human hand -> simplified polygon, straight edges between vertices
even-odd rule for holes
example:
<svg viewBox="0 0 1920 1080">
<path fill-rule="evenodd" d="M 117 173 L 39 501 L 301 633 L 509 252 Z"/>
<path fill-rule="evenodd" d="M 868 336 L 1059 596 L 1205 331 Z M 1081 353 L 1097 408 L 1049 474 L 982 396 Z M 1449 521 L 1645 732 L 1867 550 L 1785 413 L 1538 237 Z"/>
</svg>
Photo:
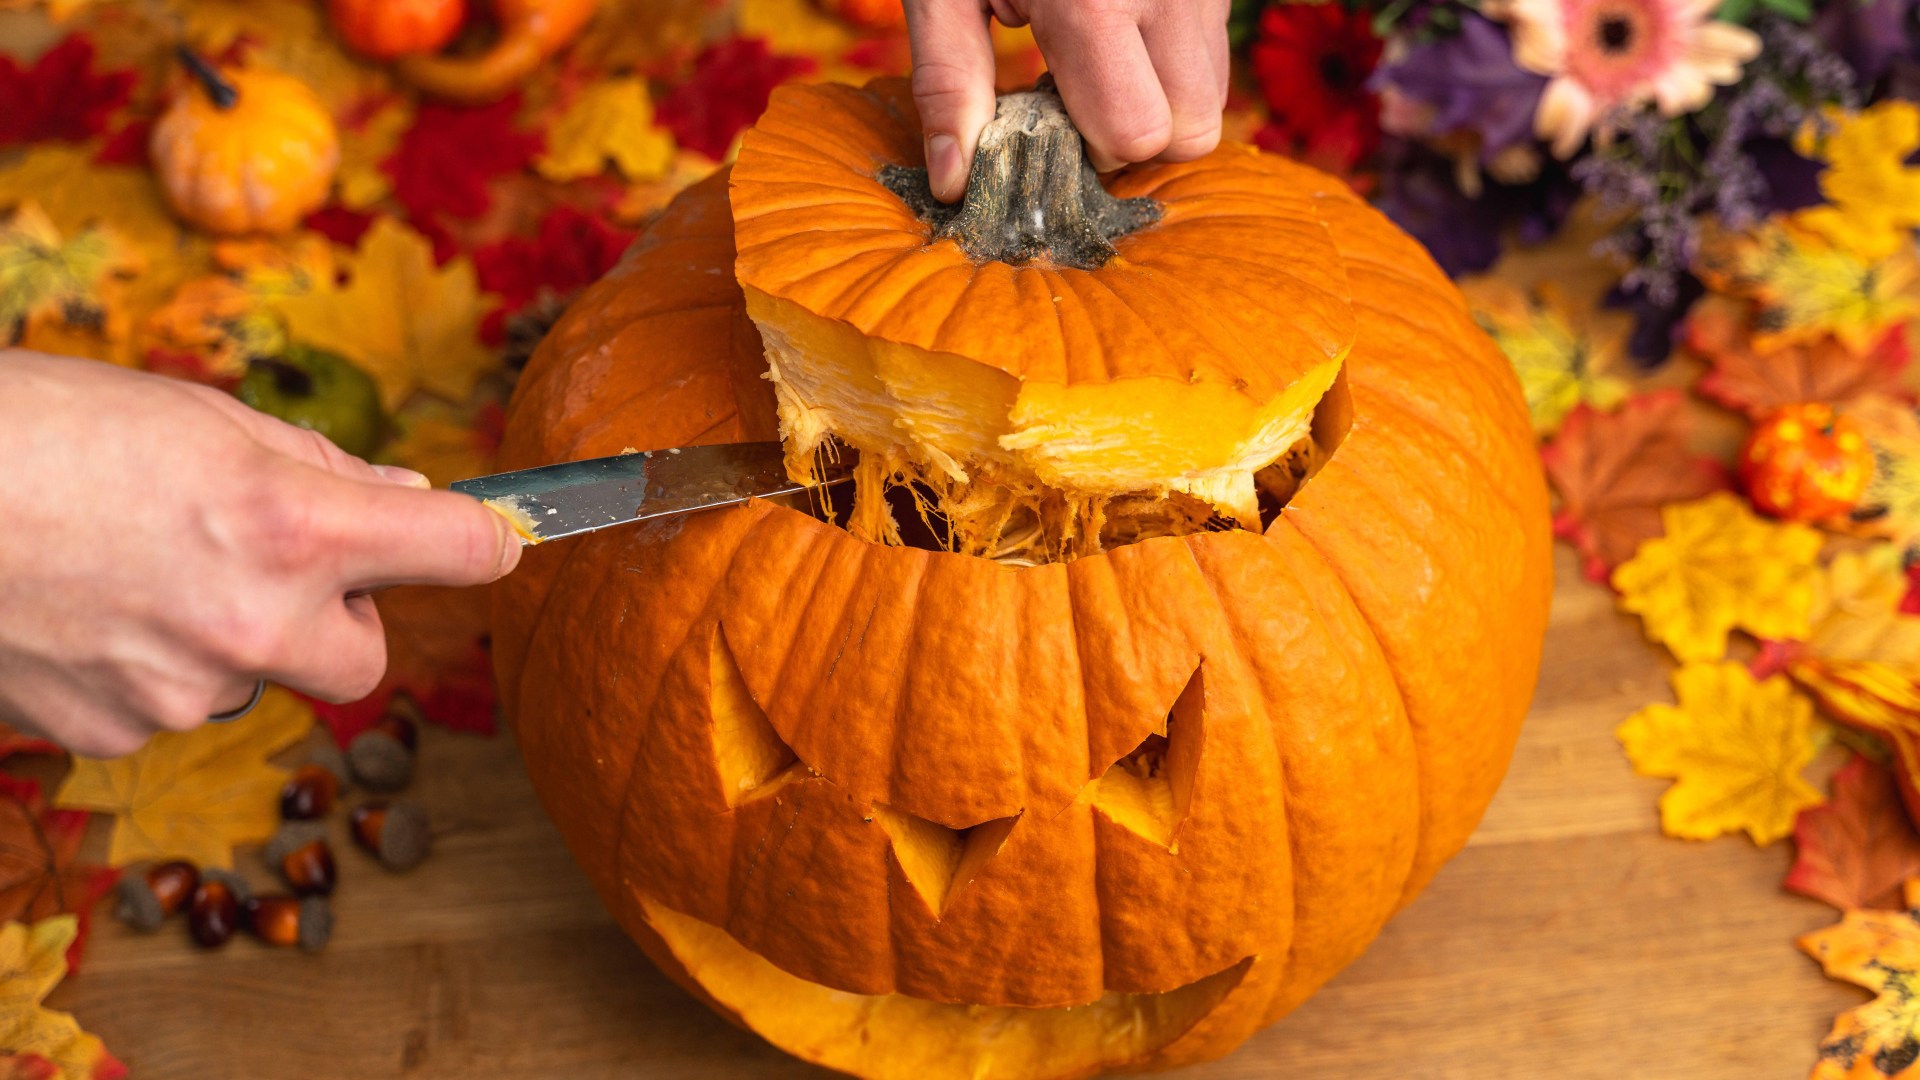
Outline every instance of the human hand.
<svg viewBox="0 0 1920 1080">
<path fill-rule="evenodd" d="M 83 755 L 110 756 L 130 752 L 160 730 L 185 730 L 246 701 L 257 679 L 270 679 L 327 701 L 349 701 L 371 692 L 385 671 L 385 640 L 377 611 L 364 590 L 392 584 L 472 585 L 494 580 L 518 563 L 520 543 L 500 517 L 464 495 L 426 491 L 418 474 L 366 464 L 315 434 L 254 411 L 219 391 L 92 362 L 0 350 L 0 461 L 6 464 L 6 519 L 0 526 L 0 720 L 48 737 Z"/>
<path fill-rule="evenodd" d="M 912 87 L 925 135 L 930 187 L 937 198 L 952 203 L 964 195 L 979 132 L 994 115 L 995 58 L 989 31 L 989 14 L 1010 27 L 1030 24 L 1069 114 L 1085 140 L 1091 161 L 1101 173 L 1146 160 L 1187 161 L 1205 155 L 1218 145 L 1229 74 L 1226 28 L 1230 0 L 904 0 L 913 56 Z"/>
</svg>

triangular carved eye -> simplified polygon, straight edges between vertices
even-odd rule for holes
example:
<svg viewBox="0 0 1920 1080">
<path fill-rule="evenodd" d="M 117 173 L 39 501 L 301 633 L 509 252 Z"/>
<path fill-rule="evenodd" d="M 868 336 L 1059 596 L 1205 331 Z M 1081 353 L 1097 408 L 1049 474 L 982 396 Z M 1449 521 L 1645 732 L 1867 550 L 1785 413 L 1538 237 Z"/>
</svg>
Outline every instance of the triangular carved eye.
<svg viewBox="0 0 1920 1080">
<path fill-rule="evenodd" d="M 942 915 L 966 883 L 976 877 L 985 863 L 1001 849 L 1017 820 L 1017 816 L 992 820 L 964 829 L 954 829 L 877 803 L 872 806 L 873 819 L 888 833 L 894 855 L 906 877 L 936 916 Z"/>
<path fill-rule="evenodd" d="M 1201 673 L 1197 671 L 1168 714 L 1162 730 L 1149 734 L 1135 749 L 1115 762 L 1092 786 L 1092 804 L 1114 822 L 1173 851 L 1177 829 L 1188 813 L 1199 762 L 1203 731 L 1204 694 Z"/>
<path fill-rule="evenodd" d="M 717 626 L 711 642 L 709 700 L 713 722 L 712 737 L 715 757 L 728 807 L 734 807 L 773 790 L 787 780 L 808 771 L 791 747 L 780 737 L 749 691 L 733 655 Z"/>
</svg>

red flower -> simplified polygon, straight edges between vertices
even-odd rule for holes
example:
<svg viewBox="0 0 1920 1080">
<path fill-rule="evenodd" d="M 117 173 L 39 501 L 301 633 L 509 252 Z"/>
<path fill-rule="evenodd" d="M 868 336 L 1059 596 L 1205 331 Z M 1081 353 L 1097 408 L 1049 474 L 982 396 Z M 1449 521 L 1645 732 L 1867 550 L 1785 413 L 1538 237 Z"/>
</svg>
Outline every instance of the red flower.
<svg viewBox="0 0 1920 1080">
<path fill-rule="evenodd" d="M 704 50 L 696 60 L 690 77 L 661 100 L 656 107 L 656 121 L 671 132 L 681 145 L 716 159 L 724 157 L 735 136 L 755 122 L 766 108 L 772 88 L 792 78 L 814 71 L 818 64 L 811 58 L 774 55 L 763 39 L 733 37 Z"/>
<path fill-rule="evenodd" d="M 1368 79 L 1379 61 L 1383 43 L 1373 32 L 1369 14 L 1330 3 L 1281 3 L 1265 10 L 1251 53 L 1252 67 L 1273 119 L 1255 138 L 1264 148 L 1287 153 L 1345 172 L 1376 148 L 1380 138 L 1378 97 L 1367 89 Z"/>
<path fill-rule="evenodd" d="M 92 40 L 77 34 L 66 37 L 29 67 L 23 67 L 10 56 L 0 55 L 0 147 L 52 140 L 83 141 L 103 132 L 111 114 L 127 102 L 137 77 L 131 72 L 93 73 L 95 50 Z"/>
</svg>

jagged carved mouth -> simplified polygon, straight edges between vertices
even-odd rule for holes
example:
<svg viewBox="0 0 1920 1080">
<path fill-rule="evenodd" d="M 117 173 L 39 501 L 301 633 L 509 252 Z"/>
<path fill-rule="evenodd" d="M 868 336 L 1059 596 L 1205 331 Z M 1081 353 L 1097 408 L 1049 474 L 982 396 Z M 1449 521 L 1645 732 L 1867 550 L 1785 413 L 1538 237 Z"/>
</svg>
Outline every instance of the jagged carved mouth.
<svg viewBox="0 0 1920 1080">
<path fill-rule="evenodd" d="M 777 1047 L 822 1065 L 864 1076 L 939 1080 L 996 1076 L 1074 1076 L 1138 1061 L 1171 1044 L 1213 1010 L 1243 980 L 1252 963 L 1251 957 L 1189 984 L 1160 993 L 1109 993 L 1086 1005 L 1052 1008 L 1025 1008 L 936 1002 L 900 994 L 866 995 L 841 991 L 791 975 L 745 946 L 722 929 L 642 897 L 643 914 L 679 964 L 715 1001 Z"/>
</svg>

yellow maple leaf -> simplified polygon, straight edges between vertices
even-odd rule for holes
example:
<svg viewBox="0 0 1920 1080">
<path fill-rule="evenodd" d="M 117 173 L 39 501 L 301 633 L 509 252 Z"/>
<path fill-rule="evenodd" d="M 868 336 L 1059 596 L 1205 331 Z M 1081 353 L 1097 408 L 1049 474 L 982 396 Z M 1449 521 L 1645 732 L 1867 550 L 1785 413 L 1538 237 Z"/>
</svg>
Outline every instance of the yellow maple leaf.
<svg viewBox="0 0 1920 1080">
<path fill-rule="evenodd" d="M 1875 456 L 1874 474 L 1848 523 L 1850 531 L 1889 538 L 1904 547 L 1920 547 L 1920 412 L 1912 404 L 1877 395 L 1862 400 L 1847 410 L 1864 435 Z"/>
<path fill-rule="evenodd" d="M 358 123 L 342 125 L 340 133 L 341 159 L 336 181 L 340 205 L 353 210 L 365 210 L 386 198 L 392 191 L 392 179 L 378 166 L 393 154 L 403 136 L 415 121 L 415 108 L 405 98 L 393 98 Z"/>
<path fill-rule="evenodd" d="M 436 488 L 443 488 L 455 481 L 485 475 L 494 471 L 494 457 L 487 444 L 476 432 L 470 419 L 453 414 L 452 410 L 435 410 L 426 413 L 396 418 L 401 431 L 385 450 L 383 460 L 425 474 Z"/>
<path fill-rule="evenodd" d="M 1810 630 L 1805 639 L 1805 654 L 1822 659 L 1896 664 L 1902 666 L 1920 665 L 1920 616 L 1902 613 L 1899 608 L 1910 585 L 1901 550 L 1891 543 L 1879 543 L 1860 551 L 1843 552 L 1834 558 L 1816 580 L 1810 612 Z"/>
<path fill-rule="evenodd" d="M 70 1014 L 46 1009 L 41 1002 L 67 974 L 67 951 L 78 935 L 78 916 L 63 913 L 29 925 L 13 921 L 0 928 L 0 1046 L 5 1054 L 43 1058 L 57 1069 L 56 1080 L 90 1080 L 99 1074 L 120 1072 L 97 1037 L 85 1032 Z"/>
<path fill-rule="evenodd" d="M 1477 322 L 1498 344 L 1518 375 L 1537 432 L 1544 434 L 1556 431 L 1568 412 L 1583 401 L 1599 409 L 1610 409 L 1626 398 L 1629 386 L 1618 374 L 1632 320 L 1618 313 L 1576 312 L 1563 293 L 1550 282 L 1525 288 L 1502 278 L 1484 277 L 1462 282 L 1462 289 Z"/>
<path fill-rule="evenodd" d="M 1695 501 L 1662 507 L 1665 535 L 1645 541 L 1611 576 L 1622 609 L 1641 616 L 1648 638 L 1666 645 L 1682 661 L 1715 660 L 1725 656 L 1729 632 L 1738 627 L 1765 639 L 1803 639 L 1808 633 L 1821 540 L 1819 532 L 1802 524 L 1768 522 L 1752 513 L 1743 501 L 1728 492 L 1717 492 Z"/>
<path fill-rule="evenodd" d="M 489 305 L 481 295 L 472 263 L 463 256 L 437 268 L 428 240 L 391 218 L 382 217 L 373 225 L 347 263 L 349 279 L 344 287 L 332 282 L 304 294 L 269 298 L 268 305 L 286 320 L 289 339 L 343 355 L 372 376 L 380 388 L 384 407 L 392 413 L 418 388 L 456 402 L 468 398 L 481 377 L 498 366 L 497 358 L 478 341 L 478 326 Z"/>
<path fill-rule="evenodd" d="M 304 738 L 314 725 L 312 710 L 289 691 L 271 687 L 251 715 L 230 724 L 209 724 L 185 733 L 163 732 L 130 756 L 109 760 L 78 758 L 54 797 L 55 805 L 97 811 L 115 816 L 107 860 L 113 865 L 181 857 L 202 866 L 231 867 L 233 846 L 265 842 L 278 826 L 278 793 L 289 773 L 264 760 Z"/>
<path fill-rule="evenodd" d="M 1840 923 L 1801 936 L 1795 944 L 1819 963 L 1827 976 L 1874 992 L 1874 1001 L 1839 1014 L 1823 1043 L 1809 1080 L 1870 1080 L 1912 1076 L 1910 1067 L 1920 1055 L 1920 909 L 1920 882 L 1910 881 L 1905 886 L 1906 911 L 1865 910 L 1845 912 Z"/>
<path fill-rule="evenodd" d="M 589 23 L 571 52 L 572 60 L 588 71 L 647 70 L 655 68 L 668 56 L 695 51 L 715 20 L 716 6 L 709 0 L 601 0 L 599 15 Z"/>
<path fill-rule="evenodd" d="M 1811 123 L 1795 142 L 1803 156 L 1818 156 L 1830 166 L 1819 175 L 1819 187 L 1829 204 L 1795 212 L 1792 222 L 1867 260 L 1884 260 L 1913 242 L 1913 229 L 1920 224 L 1920 170 L 1904 163 L 1920 146 L 1920 106 L 1892 98 L 1858 112 L 1829 109 L 1830 131 L 1819 140 Z"/>
<path fill-rule="evenodd" d="M 735 12 L 735 25 L 739 36 L 765 39 L 771 51 L 779 54 L 804 56 L 820 59 L 837 58 L 853 44 L 855 36 L 848 26 L 826 14 L 811 0 L 740 0 Z"/>
<path fill-rule="evenodd" d="M 109 275 L 129 273 L 138 267 L 130 252 L 105 227 L 93 226 L 66 240 L 38 204 L 29 200 L 0 215 L 0 341 L 10 337 L 12 329 L 31 317 L 55 314 L 64 321 L 93 323 L 105 317 L 101 287 Z"/>
<path fill-rule="evenodd" d="M 630 182 L 660 178 L 673 165 L 675 145 L 670 135 L 654 123 L 653 107 L 646 85 L 641 79 L 630 77 L 600 81 L 581 93 L 548 132 L 547 149 L 534 163 L 538 172 L 549 179 L 564 182 L 600 175 L 611 161 Z"/>
<path fill-rule="evenodd" d="M 1763 846 L 1791 833 L 1798 811 L 1823 801 L 1819 792 L 1800 775 L 1817 751 L 1812 729 L 1813 705 L 1783 676 L 1757 683 L 1742 664 L 1726 662 L 1687 664 L 1672 675 L 1679 705 L 1654 704 L 1637 711 L 1617 728 L 1616 735 L 1636 769 L 1644 775 L 1674 779 L 1659 803 L 1664 832 L 1685 839 L 1708 839 L 1739 829 Z"/>
<path fill-rule="evenodd" d="M 1806 230 L 1777 219 L 1739 233 L 1709 225 L 1704 229 L 1695 271 L 1716 292 L 1757 303 L 1753 349 L 1763 353 L 1800 344 L 1814 344 L 1829 333 L 1857 352 L 1865 352 L 1889 326 L 1920 313 L 1920 264 L 1909 244 L 1885 259 L 1868 259 Z"/>
</svg>

